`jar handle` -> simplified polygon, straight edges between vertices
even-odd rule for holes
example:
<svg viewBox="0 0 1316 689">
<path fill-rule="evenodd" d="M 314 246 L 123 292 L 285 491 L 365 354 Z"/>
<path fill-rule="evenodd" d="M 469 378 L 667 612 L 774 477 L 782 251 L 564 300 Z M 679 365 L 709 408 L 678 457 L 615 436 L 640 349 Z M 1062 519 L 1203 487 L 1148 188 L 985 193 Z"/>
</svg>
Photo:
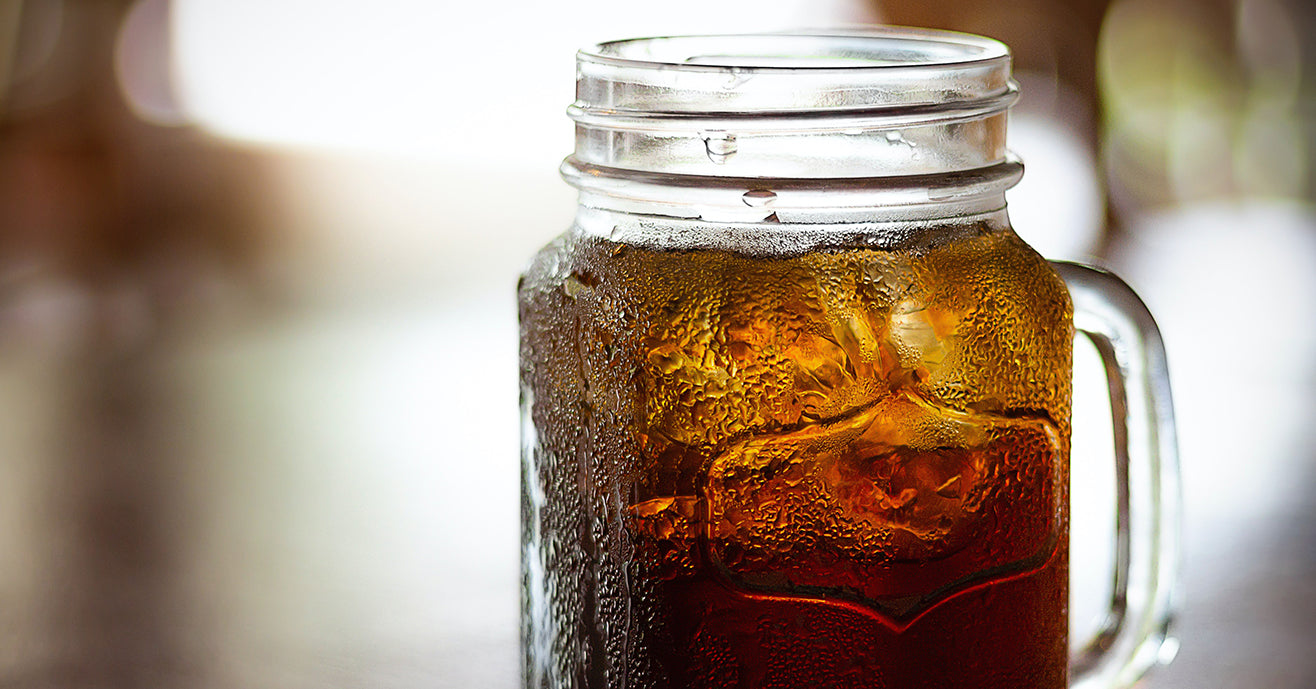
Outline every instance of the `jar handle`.
<svg viewBox="0 0 1316 689">
<path fill-rule="evenodd" d="M 1181 500 L 1174 418 L 1163 343 L 1154 319 L 1137 294 L 1119 278 L 1105 271 L 1074 263 L 1056 262 L 1052 264 L 1067 284 L 1073 301 L 1075 327 L 1095 344 L 1106 370 L 1114 430 L 1117 489 L 1115 568 L 1109 611 L 1099 631 L 1074 651 L 1070 659 L 1071 687 L 1078 689 L 1111 689 L 1129 687 L 1157 662 L 1170 662 L 1179 645 L 1168 633 L 1177 598 Z"/>
</svg>

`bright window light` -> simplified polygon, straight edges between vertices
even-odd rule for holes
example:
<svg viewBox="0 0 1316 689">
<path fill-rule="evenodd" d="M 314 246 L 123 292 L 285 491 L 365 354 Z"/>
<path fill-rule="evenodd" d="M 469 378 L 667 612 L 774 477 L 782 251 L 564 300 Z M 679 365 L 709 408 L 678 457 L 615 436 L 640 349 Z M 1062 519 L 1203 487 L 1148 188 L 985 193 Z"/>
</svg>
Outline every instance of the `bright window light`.
<svg viewBox="0 0 1316 689">
<path fill-rule="evenodd" d="M 704 0 L 670 0 L 659 4 L 600 0 L 574 0 L 567 2 L 451 3 L 428 0 L 380 0 L 370 3 L 320 0 L 176 0 L 173 16 L 175 77 L 183 106 L 193 120 L 221 136 L 257 142 L 440 157 L 446 160 L 480 160 L 515 152 L 537 166 L 550 165 L 571 149 L 571 128 L 563 113 L 573 94 L 575 49 L 602 40 L 652 34 L 771 30 L 871 20 L 861 0 L 733 0 L 711 3 Z"/>
</svg>

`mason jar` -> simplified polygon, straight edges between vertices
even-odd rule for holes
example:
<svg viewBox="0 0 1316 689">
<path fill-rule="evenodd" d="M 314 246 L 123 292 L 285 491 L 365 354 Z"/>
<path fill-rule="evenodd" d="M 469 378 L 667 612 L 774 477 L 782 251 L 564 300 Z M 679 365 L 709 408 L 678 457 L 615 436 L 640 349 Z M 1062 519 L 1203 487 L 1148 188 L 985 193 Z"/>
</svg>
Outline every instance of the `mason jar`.
<svg viewBox="0 0 1316 689">
<path fill-rule="evenodd" d="M 607 42 L 578 54 L 575 149 L 561 173 L 580 193 L 575 223 L 535 257 L 519 283 L 523 428 L 522 637 L 525 688 L 823 687 L 1001 689 L 1126 686 L 1163 655 L 1175 581 L 1177 468 L 1163 351 L 1151 316 L 1123 282 L 1096 269 L 1047 262 L 1011 229 L 1004 195 L 1024 170 L 1006 148 L 1007 110 L 1017 96 L 1005 45 L 959 33 L 890 28 L 826 33 L 656 38 Z M 1095 639 L 1071 642 L 1067 632 L 1072 351 L 1076 324 L 1103 355 L 1110 381 L 1118 482 L 1111 614 Z"/>
</svg>

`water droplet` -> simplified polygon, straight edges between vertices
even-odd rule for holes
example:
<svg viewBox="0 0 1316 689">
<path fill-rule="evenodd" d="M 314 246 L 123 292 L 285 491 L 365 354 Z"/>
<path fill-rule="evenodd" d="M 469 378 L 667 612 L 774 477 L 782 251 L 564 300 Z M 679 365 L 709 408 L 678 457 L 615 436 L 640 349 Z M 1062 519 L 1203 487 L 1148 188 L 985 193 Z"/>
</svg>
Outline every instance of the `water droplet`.
<svg viewBox="0 0 1316 689">
<path fill-rule="evenodd" d="M 727 90 L 734 90 L 749 80 L 754 75 L 741 67 L 729 67 L 728 80 L 723 84 L 723 88 Z"/>
<path fill-rule="evenodd" d="M 894 144 L 903 144 L 911 148 L 917 148 L 917 143 L 903 139 L 903 134 L 899 131 L 890 131 L 884 135 L 887 142 Z"/>
<path fill-rule="evenodd" d="M 563 290 L 569 298 L 574 299 L 585 290 L 584 286 L 574 275 L 570 275 L 564 282 L 562 286 Z"/>
<path fill-rule="evenodd" d="M 565 279 L 561 287 L 568 297 L 574 300 L 582 293 L 598 284 L 598 280 L 592 275 L 586 272 L 574 271 Z"/>
<path fill-rule="evenodd" d="M 763 207 L 770 206 L 776 199 L 776 194 L 769 190 L 758 189 L 748 191 L 742 195 L 742 200 L 747 206 L 754 207 Z"/>
<path fill-rule="evenodd" d="M 719 165 L 723 164 L 738 151 L 735 135 L 723 132 L 710 132 L 702 135 L 707 155 L 712 162 Z"/>
</svg>

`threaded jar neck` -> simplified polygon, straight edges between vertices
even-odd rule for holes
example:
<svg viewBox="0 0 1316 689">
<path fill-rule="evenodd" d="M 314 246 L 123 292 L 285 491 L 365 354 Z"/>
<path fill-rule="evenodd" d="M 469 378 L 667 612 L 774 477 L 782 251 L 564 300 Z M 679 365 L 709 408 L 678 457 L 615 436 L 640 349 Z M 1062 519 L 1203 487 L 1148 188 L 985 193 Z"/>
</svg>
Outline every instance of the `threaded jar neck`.
<svg viewBox="0 0 1316 689">
<path fill-rule="evenodd" d="M 581 204 L 680 217 L 705 217 L 704 208 L 753 220 L 767 216 L 752 209 L 770 207 L 777 216 L 800 208 L 804 216 L 837 208 L 939 204 L 949 199 L 994 198 L 1003 203 L 1003 194 L 1022 172 L 1006 149 L 1006 115 L 1017 96 L 1007 47 L 997 41 L 961 33 L 889 27 L 859 31 L 632 39 L 605 43 L 580 52 L 577 59 L 577 99 L 568 111 L 576 124 L 576 150 L 563 164 L 563 176 L 581 190 Z"/>
</svg>

